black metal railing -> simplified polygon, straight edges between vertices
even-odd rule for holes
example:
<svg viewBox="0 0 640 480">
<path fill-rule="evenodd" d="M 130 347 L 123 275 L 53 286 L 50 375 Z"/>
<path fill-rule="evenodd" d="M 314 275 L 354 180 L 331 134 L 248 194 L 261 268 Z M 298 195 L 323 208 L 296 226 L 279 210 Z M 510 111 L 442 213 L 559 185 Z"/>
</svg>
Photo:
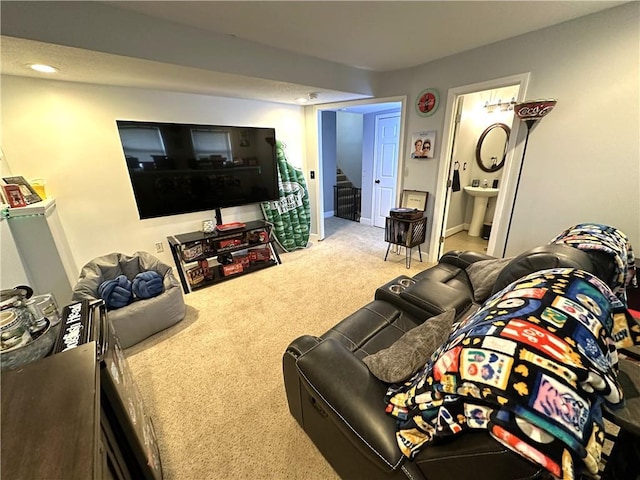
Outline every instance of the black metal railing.
<svg viewBox="0 0 640 480">
<path fill-rule="evenodd" d="M 349 186 L 334 186 L 334 216 L 354 221 L 359 221 L 361 212 L 361 188 Z"/>
</svg>

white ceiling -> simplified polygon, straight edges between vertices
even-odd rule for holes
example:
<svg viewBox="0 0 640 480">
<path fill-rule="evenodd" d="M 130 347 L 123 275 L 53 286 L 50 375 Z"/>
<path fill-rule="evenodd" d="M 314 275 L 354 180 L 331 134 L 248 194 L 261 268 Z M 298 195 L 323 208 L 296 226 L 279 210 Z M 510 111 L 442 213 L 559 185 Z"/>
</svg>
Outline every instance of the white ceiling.
<svg viewBox="0 0 640 480">
<path fill-rule="evenodd" d="M 354 67 L 377 71 L 386 71 L 412 67 L 440 58 L 560 23 L 608 8 L 624 2 L 571 0 L 567 1 L 283 1 L 174 2 L 168 1 L 104 2 L 118 8 L 132 10 L 151 16 L 217 33 L 222 33 L 258 43 Z"/>
<path fill-rule="evenodd" d="M 315 59 L 367 70 L 372 73 L 408 68 L 619 5 L 627 2 L 573 0 L 569 1 L 308 1 L 203 1 L 135 1 L 97 2 L 117 9 L 122 14 L 141 14 L 217 36 L 223 35 L 250 42 L 257 47 L 270 47 Z M 129 56 L 78 48 L 78 38 L 74 47 L 40 41 L 34 38 L 1 36 L 1 74 L 24 76 L 43 76 L 24 68 L 27 63 L 37 61 L 53 64 L 61 69 L 55 78 L 68 81 L 136 87 L 294 103 L 294 98 L 309 92 L 319 92 L 318 99 L 312 103 L 324 103 L 365 98 L 363 94 L 330 90 L 317 87 L 213 70 L 209 66 L 202 68 L 187 67 L 173 63 L 142 59 L 134 52 Z M 12 20 L 2 12 L 3 27 Z"/>
</svg>

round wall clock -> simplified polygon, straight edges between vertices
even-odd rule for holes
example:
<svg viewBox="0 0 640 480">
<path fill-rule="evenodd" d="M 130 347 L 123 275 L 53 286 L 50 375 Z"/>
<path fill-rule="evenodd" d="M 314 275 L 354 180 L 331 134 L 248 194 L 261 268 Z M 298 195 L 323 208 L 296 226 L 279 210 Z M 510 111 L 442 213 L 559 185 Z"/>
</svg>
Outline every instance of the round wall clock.
<svg viewBox="0 0 640 480">
<path fill-rule="evenodd" d="M 421 92 L 418 96 L 416 102 L 416 110 L 419 115 L 425 117 L 433 115 L 436 111 L 438 107 L 439 103 L 439 95 L 436 89 L 426 89 Z"/>
</svg>

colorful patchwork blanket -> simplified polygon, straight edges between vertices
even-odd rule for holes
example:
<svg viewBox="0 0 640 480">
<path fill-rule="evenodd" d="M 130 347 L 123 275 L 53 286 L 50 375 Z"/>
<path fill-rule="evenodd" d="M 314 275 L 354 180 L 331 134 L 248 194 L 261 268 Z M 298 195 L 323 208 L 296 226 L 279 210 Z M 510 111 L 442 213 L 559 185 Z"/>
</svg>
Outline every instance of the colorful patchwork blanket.
<svg viewBox="0 0 640 480">
<path fill-rule="evenodd" d="M 604 427 L 601 412 L 603 402 L 614 408 L 623 404 L 623 393 L 617 379 L 617 348 L 640 343 L 640 326 L 622 306 L 608 286 L 589 273 L 574 269 L 553 269 L 540 271 L 522 278 L 489 298 L 479 311 L 454 326 L 448 339 L 434 354 L 424 368 L 405 384 L 391 386 L 386 394 L 387 412 L 398 419 L 397 443 L 405 456 L 412 458 L 428 443 L 472 429 L 484 429 L 505 446 L 542 466 L 557 478 L 577 478 L 582 471 L 597 472 L 604 441 Z"/>
<path fill-rule="evenodd" d="M 584 223 L 570 227 L 551 240 L 549 244 L 565 244 L 586 251 L 600 251 L 610 255 L 616 267 L 615 276 L 610 283 L 612 290 L 626 306 L 626 287 L 638 288 L 634 253 L 626 235 L 616 228 L 596 223 Z"/>
</svg>

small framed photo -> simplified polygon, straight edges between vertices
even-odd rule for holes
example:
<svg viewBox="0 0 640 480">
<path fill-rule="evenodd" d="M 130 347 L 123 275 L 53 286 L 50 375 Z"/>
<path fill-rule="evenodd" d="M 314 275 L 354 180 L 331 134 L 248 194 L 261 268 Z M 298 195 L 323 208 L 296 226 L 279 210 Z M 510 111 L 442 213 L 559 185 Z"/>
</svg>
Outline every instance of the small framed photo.
<svg viewBox="0 0 640 480">
<path fill-rule="evenodd" d="M 3 177 L 4 182 L 7 184 L 13 184 L 18 186 L 25 202 L 28 204 L 36 203 L 42 201 L 42 199 L 29 183 L 21 176 L 14 176 L 12 177 Z"/>
<path fill-rule="evenodd" d="M 27 205 L 27 203 L 23 195 L 19 185 L 15 184 L 9 184 L 5 185 L 1 185 L 6 199 L 9 205 L 13 208 L 23 207 Z"/>
<path fill-rule="evenodd" d="M 412 144 L 411 142 L 412 150 L 410 156 L 411 158 L 420 159 L 430 159 L 434 158 L 436 135 L 436 131 L 424 131 L 420 132 L 412 133 Z"/>
</svg>

